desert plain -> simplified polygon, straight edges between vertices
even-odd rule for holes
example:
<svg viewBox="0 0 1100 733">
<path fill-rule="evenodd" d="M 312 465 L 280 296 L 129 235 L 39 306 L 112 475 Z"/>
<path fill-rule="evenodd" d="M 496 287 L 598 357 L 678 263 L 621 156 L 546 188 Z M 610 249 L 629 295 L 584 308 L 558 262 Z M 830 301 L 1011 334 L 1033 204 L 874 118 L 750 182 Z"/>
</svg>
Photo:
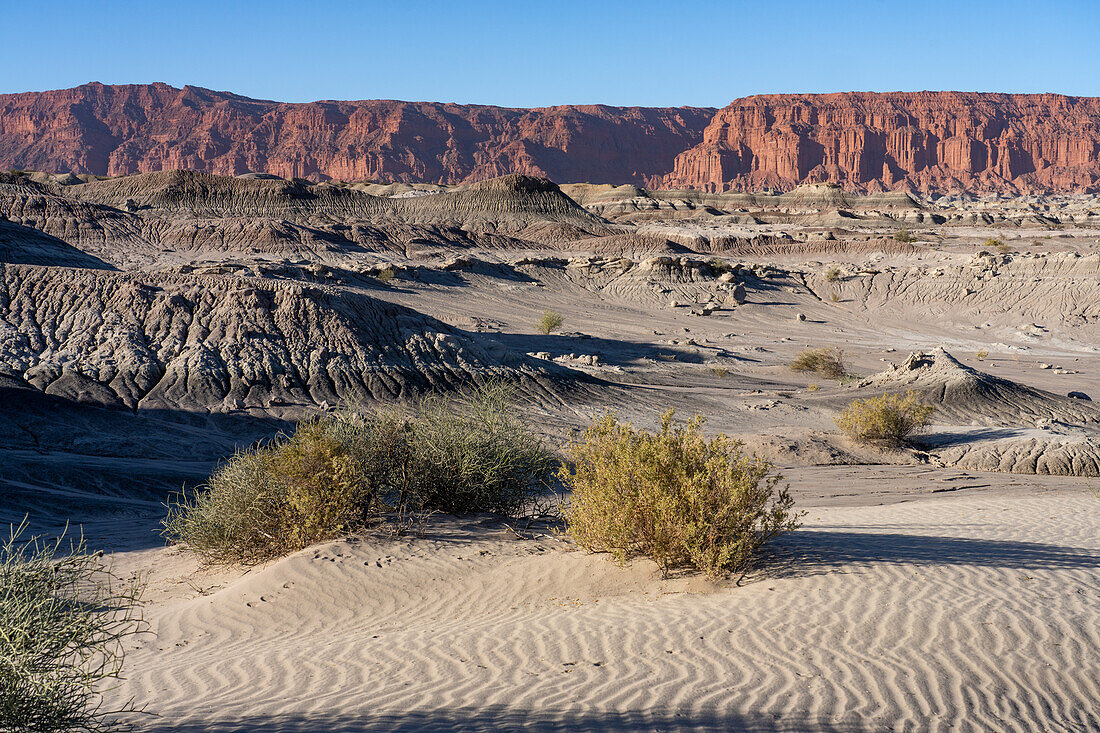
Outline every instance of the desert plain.
<svg viewBox="0 0 1100 733">
<path fill-rule="evenodd" d="M 13 171 L 0 180 L 0 520 L 50 535 L 79 526 L 91 548 L 105 550 L 120 575 L 143 578 L 149 633 L 130 641 L 123 680 L 107 693 L 107 703 L 139 702 L 138 731 L 659 730 L 866 731 L 1083 731 L 1100 729 L 1100 406 L 1100 317 L 1100 198 L 1090 193 L 851 191 L 827 182 L 745 193 L 569 183 L 516 174 L 463 184 L 357 183 L 163 170 L 115 177 Z M 166 498 L 182 486 L 198 487 L 224 458 L 313 414 L 455 390 L 490 379 L 508 381 L 532 430 L 559 447 L 606 410 L 651 429 L 665 409 L 707 416 L 706 432 L 728 434 L 780 468 L 805 519 L 743 577 L 665 576 L 646 558 L 622 564 L 582 551 L 548 517 L 432 516 L 415 533 L 356 532 L 259 566 L 212 568 L 159 534 Z M 909 447 L 889 450 L 853 443 L 833 419 L 852 400 L 910 390 L 935 407 L 930 425 Z M 799 351 L 842 348 L 849 376 L 835 380 L 791 370 Z M 547 310 L 561 314 L 561 329 L 543 334 L 534 325 Z"/>
</svg>

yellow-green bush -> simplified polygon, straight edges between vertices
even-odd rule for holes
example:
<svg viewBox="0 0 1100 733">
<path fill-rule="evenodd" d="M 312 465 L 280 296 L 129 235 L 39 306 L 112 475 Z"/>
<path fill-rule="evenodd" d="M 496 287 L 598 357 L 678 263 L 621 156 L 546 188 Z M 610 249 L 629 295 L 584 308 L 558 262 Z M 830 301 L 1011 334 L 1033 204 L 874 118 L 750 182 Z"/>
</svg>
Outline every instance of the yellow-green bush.
<svg viewBox="0 0 1100 733">
<path fill-rule="evenodd" d="M 917 238 L 911 234 L 908 228 L 903 226 L 903 227 L 894 233 L 894 240 L 902 243 L 911 243 L 917 241 Z"/>
<path fill-rule="evenodd" d="M 815 373 L 830 379 L 841 379 L 848 374 L 843 359 L 843 351 L 838 348 L 819 348 L 801 351 L 790 364 L 792 371 Z"/>
<path fill-rule="evenodd" d="M 89 554 L 83 540 L 71 543 L 21 537 L 22 526 L 0 542 L 0 730 L 15 733 L 60 733 L 70 731 L 129 731 L 120 715 L 135 710 L 127 703 L 116 709 L 105 706 L 102 693 L 120 678 L 127 638 L 145 630 L 140 607 L 141 587 L 114 576 L 98 554 Z"/>
<path fill-rule="evenodd" d="M 512 407 L 506 387 L 495 384 L 476 389 L 459 402 L 438 397 L 423 400 L 411 410 L 377 410 L 363 417 L 347 411 L 302 422 L 293 435 L 240 452 L 221 466 L 198 492 L 176 499 L 165 522 L 165 536 L 184 543 L 211 562 L 255 564 L 397 515 L 421 511 L 514 513 L 547 484 L 557 466 L 550 451 L 528 430 Z"/>
<path fill-rule="evenodd" d="M 708 441 L 702 433 L 703 417 L 697 416 L 686 423 L 677 423 L 671 410 L 663 415 L 659 432 L 641 431 L 609 414 L 595 421 L 567 451 L 571 465 L 563 466 L 559 475 L 572 491 L 563 515 L 569 532 L 581 546 L 592 551 L 608 552 L 621 561 L 640 555 L 652 558 L 665 573 L 678 568 L 694 568 L 712 575 L 749 569 L 765 542 L 797 528 L 799 517 L 788 492 L 768 461 L 742 455 L 740 443 L 720 435 Z"/>
<path fill-rule="evenodd" d="M 536 324 L 536 328 L 543 334 L 548 335 L 554 331 L 558 330 L 564 322 L 563 316 L 559 313 L 551 310 L 546 310 L 542 315 Z"/>
<path fill-rule="evenodd" d="M 458 404 L 437 395 L 420 402 L 416 417 L 407 421 L 406 468 L 394 485 L 401 485 L 403 494 L 397 501 L 413 511 L 434 510 L 452 513 L 484 512 L 511 515 L 521 509 L 532 496 L 547 488 L 558 464 L 553 454 L 529 428 L 511 404 L 509 390 L 499 382 L 477 388 L 464 402 Z"/>
<path fill-rule="evenodd" d="M 926 426 L 934 408 L 921 402 L 918 394 L 910 390 L 903 394 L 887 394 L 862 400 L 854 400 L 834 421 L 844 433 L 857 442 L 897 447 L 903 445 L 909 437 Z"/>
</svg>

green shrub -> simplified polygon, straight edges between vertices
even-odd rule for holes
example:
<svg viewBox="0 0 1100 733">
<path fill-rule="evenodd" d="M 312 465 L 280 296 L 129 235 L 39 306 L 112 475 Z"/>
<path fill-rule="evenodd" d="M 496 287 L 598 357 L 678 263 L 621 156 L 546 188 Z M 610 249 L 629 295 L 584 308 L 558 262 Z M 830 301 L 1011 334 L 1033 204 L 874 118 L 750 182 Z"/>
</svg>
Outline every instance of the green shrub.
<svg viewBox="0 0 1100 733">
<path fill-rule="evenodd" d="M 708 265 L 714 273 L 721 274 L 732 271 L 733 269 L 732 265 L 728 262 L 718 257 L 712 257 L 707 262 Z"/>
<path fill-rule="evenodd" d="M 915 433 L 927 425 L 934 408 L 921 402 L 918 394 L 910 390 L 904 395 L 894 394 L 853 401 L 835 420 L 839 428 L 852 439 L 860 443 L 884 445 L 890 447 L 901 447 Z"/>
<path fill-rule="evenodd" d="M 164 532 L 170 539 L 185 542 L 190 548 L 210 560 L 235 563 L 254 563 L 280 556 L 363 525 L 376 509 L 385 487 L 379 464 L 387 448 L 397 439 L 398 421 L 381 412 L 369 423 L 351 412 L 305 420 L 289 438 L 280 436 L 269 444 L 239 452 L 216 470 L 204 487 L 190 497 L 182 495 L 171 505 Z"/>
<path fill-rule="evenodd" d="M 843 351 L 838 348 L 819 348 L 801 351 L 790 364 L 792 371 L 801 372 L 815 373 L 830 379 L 841 379 L 847 375 L 847 371 L 843 361 Z"/>
<path fill-rule="evenodd" d="M 452 513 L 488 512 L 512 515 L 548 483 L 556 465 L 552 455 L 514 412 L 506 386 L 491 384 L 469 392 L 460 403 L 437 396 L 424 399 L 411 410 L 377 410 L 364 416 L 347 412 L 315 418 L 301 423 L 293 435 L 239 453 L 218 469 L 201 490 L 172 502 L 164 533 L 170 540 L 183 542 L 210 562 L 247 564 L 261 562 L 375 523 L 416 512 L 441 511 Z"/>
<path fill-rule="evenodd" d="M 396 274 L 394 268 L 388 267 L 378 271 L 375 277 L 384 284 L 388 284 L 394 279 Z"/>
<path fill-rule="evenodd" d="M 1011 248 L 1002 240 L 998 238 L 988 238 L 985 242 L 983 246 L 990 248 L 997 249 L 1000 253 L 1005 254 L 1011 251 Z"/>
<path fill-rule="evenodd" d="M 458 406 L 438 395 L 421 402 L 416 418 L 408 422 L 408 464 L 410 468 L 404 504 L 414 510 L 436 510 L 451 513 L 485 512 L 510 515 L 520 510 L 529 499 L 547 487 L 558 464 L 552 452 L 532 433 L 512 406 L 508 389 L 499 382 L 477 389 L 464 404 Z"/>
<path fill-rule="evenodd" d="M 911 243 L 917 241 L 917 238 L 910 233 L 909 228 L 904 226 L 895 233 L 894 236 L 895 241 L 903 243 Z"/>
<path fill-rule="evenodd" d="M 0 730 L 16 733 L 47 733 L 66 731 L 102 732 L 126 729 L 117 716 L 135 709 L 129 704 L 113 710 L 105 708 L 102 699 L 103 685 L 119 678 L 124 658 L 124 640 L 145 628 L 140 613 L 140 586 L 120 581 L 105 567 L 99 555 L 89 555 L 83 541 L 68 543 L 21 539 L 22 526 L 0 544 Z"/>
<path fill-rule="evenodd" d="M 984 361 L 984 359 L 988 357 L 989 353 L 987 350 L 980 350 L 975 353 L 976 358 L 980 361 Z"/>
<path fill-rule="evenodd" d="M 536 324 L 538 331 L 546 335 L 548 335 L 554 331 L 558 330 L 562 325 L 564 321 L 563 315 L 554 311 L 546 310 L 542 315 Z"/>
<path fill-rule="evenodd" d="M 839 280 L 841 275 L 840 269 L 836 265 L 832 265 L 825 271 L 825 279 L 830 282 L 835 282 Z"/>
<path fill-rule="evenodd" d="M 792 510 L 793 500 L 768 461 L 742 455 L 741 444 L 721 435 L 708 442 L 702 432 L 703 417 L 697 416 L 685 424 L 674 422 L 671 410 L 663 415 L 660 430 L 655 434 L 639 430 L 609 414 L 595 421 L 576 443 L 566 448 L 573 467 L 563 466 L 559 475 L 572 491 L 564 515 L 569 534 L 585 549 L 610 553 L 620 561 L 639 555 L 652 558 L 665 573 L 678 568 L 694 568 L 712 575 L 748 570 L 766 542 L 798 527 L 799 515 Z"/>
</svg>

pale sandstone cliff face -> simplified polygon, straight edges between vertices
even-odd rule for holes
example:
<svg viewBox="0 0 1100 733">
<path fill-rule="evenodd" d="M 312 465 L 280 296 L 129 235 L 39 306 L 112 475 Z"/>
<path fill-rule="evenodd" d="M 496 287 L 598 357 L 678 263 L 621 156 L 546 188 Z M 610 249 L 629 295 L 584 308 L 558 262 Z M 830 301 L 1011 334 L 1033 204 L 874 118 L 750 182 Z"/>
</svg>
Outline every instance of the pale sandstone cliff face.
<svg viewBox="0 0 1100 733">
<path fill-rule="evenodd" d="M 677 156 L 674 172 L 663 179 L 662 186 L 713 190 L 774 188 L 786 190 L 805 182 L 837 182 L 852 190 L 906 189 L 927 192 L 959 189 L 1013 193 L 1094 190 L 1100 177 L 1100 99 L 1047 95 L 940 92 L 913 93 L 850 93 L 815 95 L 761 95 L 738 100 L 718 112 L 705 131 L 703 142 Z"/>
<path fill-rule="evenodd" d="M 548 177 L 554 180 L 652 184 L 671 171 L 675 155 L 699 142 L 714 109 L 563 106 L 540 109 L 511 109 L 487 106 L 387 101 L 276 103 L 193 87 L 178 89 L 162 84 L 115 86 L 90 84 L 72 89 L 37 93 L 0 95 L 0 169 L 25 168 L 48 171 L 121 175 L 169 169 L 187 169 L 227 175 L 264 171 L 288 178 L 454 183 L 484 180 L 512 173 Z"/>
</svg>

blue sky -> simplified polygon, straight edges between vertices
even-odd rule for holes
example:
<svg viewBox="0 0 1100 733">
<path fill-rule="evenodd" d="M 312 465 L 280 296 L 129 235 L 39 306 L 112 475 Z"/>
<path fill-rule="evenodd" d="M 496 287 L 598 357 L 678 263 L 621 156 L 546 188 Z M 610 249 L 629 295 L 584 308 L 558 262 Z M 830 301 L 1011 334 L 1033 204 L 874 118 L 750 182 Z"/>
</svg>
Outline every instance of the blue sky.
<svg viewBox="0 0 1100 733">
<path fill-rule="evenodd" d="M 0 46 L 0 93 L 63 88 L 87 82 L 189 84 L 281 101 L 383 98 L 522 106 L 592 103 L 653 106 L 722 106 L 737 97 L 755 93 L 906 90 L 1047 91 L 1100 97 L 1100 0 L 965 2 L 868 0 L 727 2 L 520 0 L 510 2 L 395 0 L 388 2 L 281 1 L 251 2 L 145 2 L 4 0 L 4 42 Z"/>
</svg>

